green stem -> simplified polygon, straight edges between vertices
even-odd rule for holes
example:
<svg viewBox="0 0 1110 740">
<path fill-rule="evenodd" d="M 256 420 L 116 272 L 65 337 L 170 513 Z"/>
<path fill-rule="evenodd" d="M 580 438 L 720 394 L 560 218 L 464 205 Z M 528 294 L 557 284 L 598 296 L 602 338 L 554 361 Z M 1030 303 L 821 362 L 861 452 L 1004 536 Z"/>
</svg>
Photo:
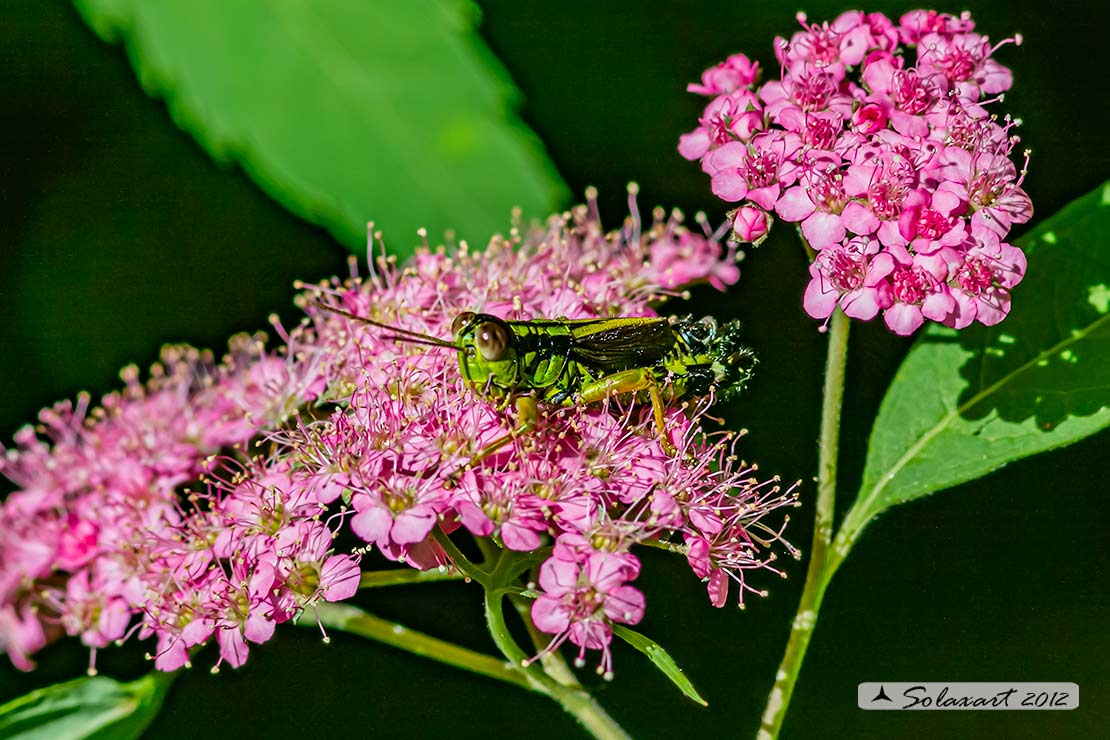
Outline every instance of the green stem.
<svg viewBox="0 0 1110 740">
<path fill-rule="evenodd" d="M 804 588 L 792 626 L 790 637 L 762 718 L 758 740 L 771 740 L 778 737 L 816 622 L 826 588 L 839 560 L 830 556 L 836 485 L 840 417 L 843 393 L 849 329 L 849 320 L 838 308 L 831 317 L 819 446 L 819 465 L 816 509 L 813 542 Z"/>
<path fill-rule="evenodd" d="M 639 543 L 641 546 L 656 548 L 674 554 L 685 556 L 689 554 L 689 545 L 677 543 L 655 540 L 646 540 Z"/>
<path fill-rule="evenodd" d="M 500 553 L 500 549 L 493 541 L 490 537 L 473 536 L 476 544 L 484 559 L 482 565 L 487 568 L 493 568 Z"/>
<path fill-rule="evenodd" d="M 500 582 L 514 571 L 513 553 L 506 550 L 502 554 L 495 570 L 490 579 L 493 587 L 487 587 L 485 595 L 487 626 L 495 643 L 512 665 L 521 667 L 530 681 L 534 682 L 533 688 L 546 694 L 560 705 L 579 722 L 581 726 L 599 740 L 630 740 L 629 736 L 600 706 L 590 694 L 576 685 L 564 685 L 546 672 L 538 663 L 531 661 L 509 632 L 504 616 L 503 605 L 506 584 Z"/>
<path fill-rule="evenodd" d="M 446 533 L 437 526 L 432 529 L 435 540 L 447 553 L 455 565 L 464 575 L 468 579 L 476 581 L 484 587 L 489 589 L 489 574 L 476 566 L 462 553 Z"/>
<path fill-rule="evenodd" d="M 481 675 L 532 690 L 540 690 L 525 676 L 524 671 L 499 659 L 458 646 L 372 615 L 348 604 L 323 603 L 316 607 L 315 612 L 320 624 L 396 647 L 413 654 L 428 658 Z M 300 620 L 298 624 L 310 626 L 316 624 L 310 620 Z"/>
<path fill-rule="evenodd" d="M 458 580 L 464 577 L 463 573 L 457 569 L 449 567 L 445 569 L 434 568 L 426 571 L 422 571 L 410 568 L 363 572 L 360 579 L 359 589 L 365 589 L 451 580 Z"/>
</svg>

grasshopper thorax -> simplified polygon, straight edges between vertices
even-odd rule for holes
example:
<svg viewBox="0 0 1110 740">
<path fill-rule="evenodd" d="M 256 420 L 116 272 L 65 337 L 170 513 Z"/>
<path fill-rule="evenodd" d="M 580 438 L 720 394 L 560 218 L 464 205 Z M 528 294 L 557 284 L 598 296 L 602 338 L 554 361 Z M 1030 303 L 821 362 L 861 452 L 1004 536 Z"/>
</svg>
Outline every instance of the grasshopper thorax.
<svg viewBox="0 0 1110 740">
<path fill-rule="evenodd" d="M 520 369 L 514 332 L 508 323 L 494 316 L 464 311 L 454 318 L 451 328 L 458 351 L 458 356 L 461 374 L 471 387 L 478 393 L 489 396 L 500 397 L 512 392 L 518 387 Z"/>
</svg>

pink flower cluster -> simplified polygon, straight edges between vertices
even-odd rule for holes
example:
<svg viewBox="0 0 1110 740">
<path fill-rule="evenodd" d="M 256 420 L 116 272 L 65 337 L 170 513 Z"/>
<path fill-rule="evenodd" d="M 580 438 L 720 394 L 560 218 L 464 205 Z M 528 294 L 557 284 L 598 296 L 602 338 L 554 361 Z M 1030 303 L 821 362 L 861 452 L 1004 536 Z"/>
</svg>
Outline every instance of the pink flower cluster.
<svg viewBox="0 0 1110 740">
<path fill-rule="evenodd" d="M 1010 289 L 1022 279 L 1026 264 L 1022 251 L 1004 241 L 1013 224 L 1025 223 L 1032 215 L 1032 203 L 1021 187 L 1023 177 L 1009 157 L 1019 139 L 1010 131 L 1018 122 L 1006 116 L 1001 123 L 987 110 L 1012 84 L 1011 72 L 990 57 L 1001 44 L 1021 41 L 1019 35 L 995 45 L 974 30 L 972 18 L 921 10 L 904 14 L 897 25 L 881 13 L 846 12 L 830 23 L 811 24 L 799 13 L 802 29 L 789 40 L 776 38 L 775 50 L 782 76 L 758 86 L 759 66 L 741 53 L 706 71 L 688 90 L 712 97 L 695 130 L 681 137 L 678 151 L 687 159 L 700 160 L 718 198 L 740 204 L 730 215 L 736 240 L 760 243 L 772 224 L 772 214 L 798 225 L 815 253 L 802 305 L 813 318 L 827 319 L 838 306 L 849 316 L 868 321 L 882 312 L 887 326 L 898 334 L 912 334 L 928 319 L 955 328 L 1000 322 L 1010 309 Z"/>
<path fill-rule="evenodd" d="M 290 332 L 274 321 L 284 346 L 268 352 L 259 337 L 238 337 L 222 364 L 192 349 L 170 348 L 145 385 L 126 370 L 127 387 L 90 411 L 88 397 L 44 411 L 39 427 L 21 429 L 0 468 L 19 488 L 0 507 L 0 646 L 19 668 L 29 669 L 33 653 L 64 632 L 94 649 L 133 635 L 156 638 L 155 666 L 166 671 L 186 665 L 194 648 L 215 640 L 222 661 L 238 667 L 247 657 L 249 644 L 267 641 L 276 627 L 319 602 L 349 599 L 358 589 L 364 553 L 335 552 L 333 538 L 348 530 L 390 559 L 420 569 L 452 566 L 443 538 L 452 533 L 492 539 L 494 550 L 542 555 L 535 583 L 518 585 L 539 594 L 531 611 L 537 627 L 553 635 L 551 649 L 568 639 L 581 649 L 603 650 L 602 663 L 608 671 L 612 622 L 637 623 L 644 611 L 644 596 L 632 585 L 641 567 L 631 547 L 645 543 L 683 554 L 718 606 L 725 604 L 729 581 L 737 582 L 742 605 L 748 569 L 771 569 L 782 526 L 763 523 L 770 511 L 796 502 L 795 491 L 753 478 L 754 468 L 736 461 L 734 435 L 707 435 L 698 424 L 702 408 L 671 408 L 666 416 L 678 455 L 666 455 L 644 408 L 613 400 L 610 404 L 543 410 L 537 430 L 470 467 L 471 456 L 512 426 L 512 416 L 477 396 L 461 379 L 454 351 L 397 342 L 386 332 L 321 309 L 320 302 L 408 330 L 446 339 L 454 315 L 476 309 L 511 319 L 652 315 L 657 301 L 691 281 L 736 282 L 733 258 L 709 232 L 700 236 L 661 216 L 644 231 L 635 212 L 620 232 L 602 232 L 593 199 L 527 236 L 496 237 L 485 251 L 421 249 L 403 268 L 385 257 L 374 260 L 369 279 L 353 276 L 306 288 L 302 301 L 309 316 Z"/>
</svg>

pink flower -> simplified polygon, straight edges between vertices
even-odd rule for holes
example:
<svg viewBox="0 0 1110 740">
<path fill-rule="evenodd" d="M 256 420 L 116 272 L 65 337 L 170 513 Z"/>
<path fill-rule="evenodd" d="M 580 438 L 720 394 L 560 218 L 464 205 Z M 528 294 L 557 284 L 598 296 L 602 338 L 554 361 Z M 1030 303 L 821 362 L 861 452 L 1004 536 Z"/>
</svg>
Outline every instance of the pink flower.
<svg viewBox="0 0 1110 740">
<path fill-rule="evenodd" d="M 883 105 L 874 102 L 861 105 L 853 112 L 852 123 L 857 132 L 866 135 L 873 134 L 885 129 L 889 120 L 889 116 Z"/>
<path fill-rule="evenodd" d="M 758 79 L 760 70 L 758 63 L 752 61 L 743 54 L 735 54 L 730 56 L 723 62 L 706 70 L 701 77 L 701 83 L 692 83 L 688 85 L 687 90 L 692 93 L 709 96 L 713 96 L 731 93 L 738 89 L 750 86 Z"/>
<path fill-rule="evenodd" d="M 651 247 L 649 263 L 646 270 L 657 284 L 667 289 L 707 282 L 719 291 L 739 281 L 740 273 L 734 257 L 735 250 L 730 250 L 728 258 L 720 259 L 725 254 L 718 239 L 711 235 L 707 238 L 689 231 L 683 230 L 669 238 L 665 236 L 655 241 Z"/>
<path fill-rule="evenodd" d="M 636 579 L 640 565 L 631 566 L 628 559 L 615 554 L 592 551 L 570 561 L 553 557 L 544 562 L 540 569 L 538 584 L 541 594 L 532 605 L 531 614 L 536 627 L 542 631 L 556 635 L 552 648 L 567 639 L 580 647 L 579 660 L 583 660 L 586 649 L 602 650 L 602 672 L 611 673 L 611 655 L 608 648 L 612 638 L 612 623 L 636 624 L 644 617 L 645 601 L 643 593 L 626 582 Z"/>
<path fill-rule="evenodd" d="M 457 512 L 462 525 L 475 535 L 486 537 L 496 534 L 507 549 L 522 552 L 530 552 L 540 547 L 543 533 L 548 529 L 548 517 L 551 513 L 551 504 L 539 497 L 505 490 L 492 481 L 480 480 L 472 471 L 464 475 L 459 488 L 451 494 L 452 508 Z"/>
<path fill-rule="evenodd" d="M 950 87 L 956 89 L 962 98 L 973 101 L 978 100 L 982 93 L 995 94 L 1008 90 L 1012 85 L 1012 75 L 1009 69 L 999 64 L 989 56 L 1001 45 L 1010 42 L 1021 45 L 1021 35 L 1008 39 L 993 47 L 987 38 L 975 33 L 969 32 L 957 35 L 931 33 L 922 38 L 919 45 L 918 67 L 924 71 L 932 70 L 944 76 Z"/>
<path fill-rule="evenodd" d="M 821 154 L 808 162 L 797 185 L 787 190 L 775 207 L 780 217 L 787 221 L 796 222 L 800 221 L 803 234 L 813 249 L 820 250 L 839 243 L 846 237 L 846 227 L 841 214 L 847 202 L 839 158 L 830 154 Z"/>
<path fill-rule="evenodd" d="M 890 274 L 892 303 L 884 312 L 884 319 L 888 327 L 897 334 L 908 335 L 916 331 L 926 318 L 943 323 L 955 308 L 956 304 L 945 283 L 949 269 L 941 255 L 911 254 L 903 248 L 892 248 L 887 251 L 895 260 L 895 268 Z"/>
<path fill-rule="evenodd" d="M 267 559 L 251 565 L 244 558 L 232 562 L 232 576 L 219 584 L 214 590 L 214 600 L 218 603 L 217 610 L 220 614 L 216 623 L 216 638 L 220 648 L 220 659 L 237 668 L 245 662 L 249 649 L 248 642 L 259 644 L 268 641 L 276 629 L 275 611 L 271 601 L 271 591 L 275 585 L 276 575 L 274 564 Z"/>
<path fill-rule="evenodd" d="M 38 615 L 28 606 L 20 608 L 10 605 L 0 606 L 0 650 L 7 654 L 15 667 L 24 671 L 32 670 L 36 664 L 28 657 L 43 647 L 47 642 L 42 623 Z"/>
<path fill-rule="evenodd" d="M 924 36 L 934 33 L 948 36 L 959 33 L 968 33 L 974 29 L 974 23 L 971 19 L 970 14 L 965 12 L 958 18 L 946 13 L 941 13 L 931 10 L 915 10 L 904 14 L 900 19 L 899 29 L 903 43 L 910 45 L 919 44 Z"/>
<path fill-rule="evenodd" d="M 932 192 L 920 189 L 907 195 L 898 222 L 900 234 L 907 242 L 911 242 L 915 251 L 924 254 L 931 254 L 941 247 L 958 245 L 963 242 L 967 229 L 964 221 L 960 217 L 966 209 L 966 204 L 953 191 L 939 189 Z"/>
<path fill-rule="evenodd" d="M 712 177 L 713 192 L 724 200 L 733 202 L 748 199 L 765 210 L 771 210 L 777 201 L 783 187 L 792 184 L 796 178 L 796 167 L 789 159 L 801 144 L 794 134 L 765 133 L 756 136 L 749 145 L 738 142 L 731 142 L 710 153 L 706 159 L 706 166 Z"/>
<path fill-rule="evenodd" d="M 373 489 L 355 494 L 350 501 L 356 513 L 351 522 L 352 529 L 360 538 L 377 545 L 384 554 L 394 560 L 402 559 L 408 546 L 421 542 L 428 537 L 436 523 L 440 511 L 447 508 L 446 490 L 439 479 L 401 478 L 395 481 L 383 480 Z"/>
<path fill-rule="evenodd" d="M 807 16 L 800 12 L 795 16 L 805 30 L 794 34 L 789 43 L 775 45 L 781 63 L 792 72 L 807 68 L 818 68 L 830 70 L 837 79 L 843 79 L 846 67 L 858 65 L 866 52 L 875 43 L 871 33 L 871 26 L 865 22 L 865 15 L 859 11 L 846 11 L 831 23 L 807 25 Z"/>
<path fill-rule="evenodd" d="M 749 141 L 753 135 L 764 128 L 763 112 L 759 100 L 750 91 L 742 90 L 715 98 L 706 107 L 697 129 L 680 137 L 679 152 L 685 158 L 690 160 L 701 159 L 710 151 L 731 141 Z"/>
<path fill-rule="evenodd" d="M 95 577 L 87 570 L 82 570 L 69 579 L 67 583 L 65 606 L 62 611 L 61 620 L 66 632 L 71 635 L 80 635 L 84 643 L 91 647 L 104 647 L 123 635 L 130 620 L 130 609 L 126 601 L 113 593 L 114 589 L 99 577 Z"/>
<path fill-rule="evenodd" d="M 1012 160 L 1004 156 L 993 154 L 973 154 L 963 149 L 948 147 L 941 158 L 942 171 L 946 181 L 940 187 L 951 191 L 957 199 L 967 202 L 972 211 L 970 227 L 974 232 L 983 229 L 989 230 L 1002 237 L 1016 224 L 1025 223 L 1032 217 L 1033 206 L 1029 197 L 1020 187 L 1024 173 L 1019 178 Z"/>
<path fill-rule="evenodd" d="M 1008 314 L 1010 307 L 1009 290 L 1021 280 L 1025 273 L 1026 261 L 1024 254 L 1020 249 L 1007 244 L 1000 243 L 997 236 L 991 232 L 982 232 L 977 243 L 963 254 L 953 251 L 945 255 L 950 259 L 949 270 L 951 281 L 949 289 L 958 309 L 944 323 L 957 329 L 966 327 L 976 320 L 987 326 L 998 324 Z"/>
<path fill-rule="evenodd" d="M 855 238 L 843 245 L 838 244 L 820 252 L 810 267 L 811 279 L 805 291 L 803 305 L 809 316 L 822 319 L 829 318 L 838 305 L 850 317 L 865 320 L 873 319 L 880 310 L 889 307 L 893 301 L 887 278 L 894 269 L 893 261 L 887 252 L 880 252 L 880 244 L 873 239 Z"/>
<path fill-rule="evenodd" d="M 764 597 L 766 592 L 753 588 L 746 580 L 746 572 L 754 570 L 768 570 L 779 572 L 773 565 L 775 555 L 763 555 L 765 542 L 781 539 L 781 529 L 774 529 L 762 523 L 767 508 L 722 507 L 718 494 L 711 493 L 685 503 L 689 515 L 700 509 L 716 510 L 712 517 L 690 517 L 690 523 L 686 530 L 687 560 L 693 572 L 707 583 L 707 590 L 711 603 L 720 609 L 727 603 L 730 580 L 737 585 L 737 603 L 743 609 L 745 593 L 749 591 Z M 781 500 L 778 487 L 753 482 L 749 489 L 749 494 L 763 501 Z M 798 551 L 787 546 L 792 555 L 799 557 Z"/>
</svg>

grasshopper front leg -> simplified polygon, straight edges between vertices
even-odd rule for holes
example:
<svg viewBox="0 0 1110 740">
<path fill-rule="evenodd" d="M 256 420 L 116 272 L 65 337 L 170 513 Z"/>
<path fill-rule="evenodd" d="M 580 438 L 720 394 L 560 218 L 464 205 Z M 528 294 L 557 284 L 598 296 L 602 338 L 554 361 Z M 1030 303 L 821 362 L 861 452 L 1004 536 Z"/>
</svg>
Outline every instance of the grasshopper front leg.
<svg viewBox="0 0 1110 740">
<path fill-rule="evenodd" d="M 515 400 L 515 406 L 517 414 L 517 426 L 513 429 L 482 448 L 471 457 L 464 469 L 472 468 L 491 455 L 518 437 L 529 433 L 535 428 L 538 418 L 538 408 L 534 398 L 527 395 L 520 395 Z"/>
<path fill-rule="evenodd" d="M 577 397 L 584 403 L 592 403 L 599 402 L 614 395 L 644 391 L 648 393 L 652 405 L 655 424 L 661 445 L 667 455 L 674 455 L 676 450 L 667 436 L 664 413 L 665 407 L 660 387 L 654 375 L 647 369 L 639 368 L 614 373 L 583 385 Z"/>
</svg>

